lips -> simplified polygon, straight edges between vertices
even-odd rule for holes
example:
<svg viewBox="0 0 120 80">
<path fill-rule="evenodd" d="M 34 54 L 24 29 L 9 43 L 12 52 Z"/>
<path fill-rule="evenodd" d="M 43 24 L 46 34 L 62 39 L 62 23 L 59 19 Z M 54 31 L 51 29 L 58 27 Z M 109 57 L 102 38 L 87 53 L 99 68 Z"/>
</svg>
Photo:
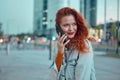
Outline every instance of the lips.
<svg viewBox="0 0 120 80">
<path fill-rule="evenodd" d="M 70 35 L 74 34 L 74 32 L 68 32 L 69 36 Z"/>
</svg>

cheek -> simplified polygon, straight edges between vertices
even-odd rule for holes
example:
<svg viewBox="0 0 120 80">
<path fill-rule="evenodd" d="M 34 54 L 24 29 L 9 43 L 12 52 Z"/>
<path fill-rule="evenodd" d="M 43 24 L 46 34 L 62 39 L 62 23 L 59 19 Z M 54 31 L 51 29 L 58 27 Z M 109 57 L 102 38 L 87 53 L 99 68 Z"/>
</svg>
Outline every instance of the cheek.
<svg viewBox="0 0 120 80">
<path fill-rule="evenodd" d="M 73 28 L 75 32 L 76 31 L 77 32 L 77 26 Z"/>
<path fill-rule="evenodd" d="M 67 32 L 68 30 L 68 28 L 62 28 L 63 32 Z"/>
</svg>

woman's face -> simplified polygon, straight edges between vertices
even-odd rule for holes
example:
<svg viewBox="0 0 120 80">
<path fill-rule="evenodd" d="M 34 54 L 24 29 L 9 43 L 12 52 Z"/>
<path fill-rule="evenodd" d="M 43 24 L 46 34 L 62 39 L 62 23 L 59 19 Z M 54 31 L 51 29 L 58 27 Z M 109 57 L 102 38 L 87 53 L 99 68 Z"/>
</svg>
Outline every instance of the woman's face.
<svg viewBox="0 0 120 80">
<path fill-rule="evenodd" d="M 74 37 L 77 31 L 77 24 L 73 15 L 68 15 L 63 17 L 62 16 L 60 26 L 63 31 L 69 39 L 75 38 Z"/>
</svg>

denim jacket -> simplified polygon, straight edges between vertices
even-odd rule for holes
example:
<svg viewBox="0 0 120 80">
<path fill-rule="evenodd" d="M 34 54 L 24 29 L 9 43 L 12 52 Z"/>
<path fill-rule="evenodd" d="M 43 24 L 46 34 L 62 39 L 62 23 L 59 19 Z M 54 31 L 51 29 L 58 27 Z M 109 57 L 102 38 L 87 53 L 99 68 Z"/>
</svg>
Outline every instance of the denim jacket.
<svg viewBox="0 0 120 80">
<path fill-rule="evenodd" d="M 89 53 L 86 54 L 78 53 L 78 51 L 73 48 L 72 48 L 68 51 L 69 50 L 65 49 L 65 52 L 63 56 L 63 61 L 59 72 L 58 72 L 55 61 L 55 56 L 54 58 L 53 65 L 51 67 L 51 71 L 50 76 L 48 80 L 96 80 L 95 73 L 94 64 L 93 55 L 94 57 L 93 52 L 93 50 L 91 44 L 87 39 L 86 42 L 88 44 L 89 48 Z M 57 49 L 56 50 L 57 52 Z"/>
</svg>

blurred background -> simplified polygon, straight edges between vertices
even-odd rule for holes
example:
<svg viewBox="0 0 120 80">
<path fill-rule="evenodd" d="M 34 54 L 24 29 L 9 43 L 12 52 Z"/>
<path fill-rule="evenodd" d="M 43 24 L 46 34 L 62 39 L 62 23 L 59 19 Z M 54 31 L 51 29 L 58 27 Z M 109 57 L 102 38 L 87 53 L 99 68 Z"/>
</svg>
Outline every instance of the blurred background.
<svg viewBox="0 0 120 80">
<path fill-rule="evenodd" d="M 67 6 L 75 9 L 83 15 L 87 22 L 88 27 L 89 31 L 89 36 L 94 37 L 97 41 L 92 43 L 94 51 L 95 57 L 95 65 L 97 80 L 120 80 L 120 76 L 119 78 L 120 72 L 119 68 L 120 66 L 120 8 L 119 3 L 120 5 L 120 0 L 0 0 L 0 80 L 46 80 L 50 70 L 49 67 L 50 66 L 52 57 L 54 53 L 54 42 L 56 42 L 57 38 L 56 32 L 55 29 L 55 15 L 58 9 L 62 8 Z"/>
</svg>

